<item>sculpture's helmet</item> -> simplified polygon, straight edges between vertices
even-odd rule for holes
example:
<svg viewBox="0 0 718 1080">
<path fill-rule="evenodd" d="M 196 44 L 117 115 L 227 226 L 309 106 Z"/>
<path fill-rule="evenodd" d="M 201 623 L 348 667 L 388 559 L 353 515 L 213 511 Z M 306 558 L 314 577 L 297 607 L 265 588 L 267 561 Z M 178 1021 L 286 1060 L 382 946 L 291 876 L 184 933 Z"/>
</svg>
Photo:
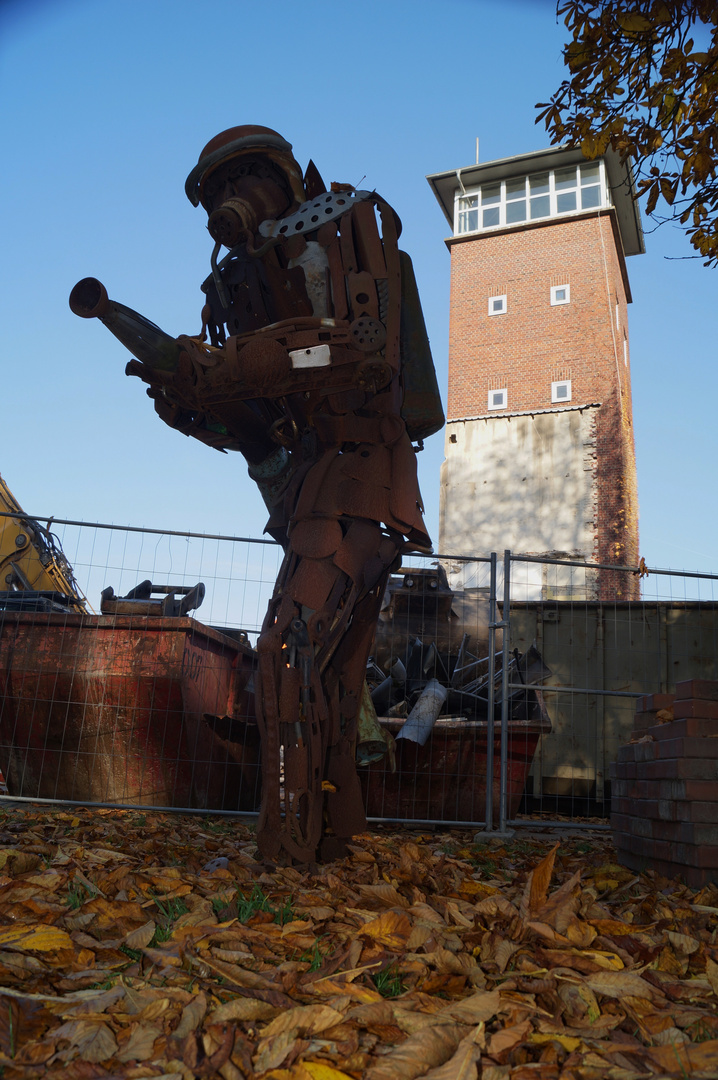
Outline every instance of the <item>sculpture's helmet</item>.
<svg viewBox="0 0 718 1080">
<path fill-rule="evenodd" d="M 250 156 L 268 159 L 282 173 L 294 199 L 301 204 L 306 198 L 301 169 L 292 154 L 292 145 L 273 129 L 255 125 L 244 125 L 229 129 L 217 135 L 202 150 L 198 163 L 190 173 L 185 184 L 186 194 L 194 206 L 201 204 L 210 212 L 210 208 L 205 200 L 205 189 L 208 181 L 219 168 L 235 160 L 240 164 L 239 159 Z"/>
</svg>

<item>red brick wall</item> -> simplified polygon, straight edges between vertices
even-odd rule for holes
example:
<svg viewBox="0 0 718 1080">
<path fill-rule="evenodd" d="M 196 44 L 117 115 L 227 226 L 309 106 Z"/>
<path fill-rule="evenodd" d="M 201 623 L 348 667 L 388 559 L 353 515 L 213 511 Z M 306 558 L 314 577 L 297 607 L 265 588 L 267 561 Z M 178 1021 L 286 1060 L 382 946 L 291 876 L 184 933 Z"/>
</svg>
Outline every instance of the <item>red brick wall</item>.
<svg viewBox="0 0 718 1080">
<path fill-rule="evenodd" d="M 551 408 L 551 382 L 571 379 L 571 406 L 601 402 L 597 423 L 597 532 L 593 556 L 596 561 L 634 565 L 638 562 L 638 520 L 630 379 L 630 364 L 624 364 L 624 338 L 628 330 L 623 256 L 617 250 L 611 211 L 491 233 L 452 242 L 448 420 L 487 414 L 488 389 L 507 387 L 509 412 Z M 602 592 L 625 597 L 635 591 L 622 574 L 604 578 Z M 570 284 L 570 304 L 550 306 L 550 286 Z M 488 316 L 488 297 L 506 293 L 507 314 Z"/>
<path fill-rule="evenodd" d="M 617 761 L 611 765 L 611 824 L 619 861 L 636 870 L 652 869 L 668 877 L 681 877 L 696 889 L 711 881 L 718 882 L 718 681 L 689 680 L 676 684 L 676 695 L 656 694 L 639 699 L 632 743 L 620 748 Z"/>
</svg>

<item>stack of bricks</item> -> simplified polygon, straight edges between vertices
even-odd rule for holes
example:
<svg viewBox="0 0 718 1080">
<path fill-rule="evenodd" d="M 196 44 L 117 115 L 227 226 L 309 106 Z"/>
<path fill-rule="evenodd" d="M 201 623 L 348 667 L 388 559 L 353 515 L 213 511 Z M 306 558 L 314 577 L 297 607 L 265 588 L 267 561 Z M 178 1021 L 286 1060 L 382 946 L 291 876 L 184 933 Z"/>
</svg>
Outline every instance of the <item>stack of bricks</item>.
<svg viewBox="0 0 718 1080">
<path fill-rule="evenodd" d="M 676 684 L 676 695 L 656 694 L 639 698 L 631 744 L 620 747 L 617 762 L 611 766 L 611 823 L 619 862 L 640 872 L 651 868 L 666 877 L 680 878 L 693 888 L 699 888 L 711 881 L 718 883 L 718 681 L 690 680 Z"/>
</svg>

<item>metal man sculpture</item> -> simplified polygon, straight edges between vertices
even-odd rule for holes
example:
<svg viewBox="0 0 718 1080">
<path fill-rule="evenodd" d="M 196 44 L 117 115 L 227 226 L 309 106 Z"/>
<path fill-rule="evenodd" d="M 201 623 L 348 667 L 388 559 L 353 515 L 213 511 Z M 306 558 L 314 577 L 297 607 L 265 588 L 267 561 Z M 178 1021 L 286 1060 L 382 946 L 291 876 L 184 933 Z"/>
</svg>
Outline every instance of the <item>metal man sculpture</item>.
<svg viewBox="0 0 718 1080">
<path fill-rule="evenodd" d="M 285 555 L 258 642 L 257 715 L 262 743 L 262 801 L 257 840 L 265 855 L 307 861 L 341 855 L 346 839 L 367 828 L 354 758 L 359 712 L 367 707 L 364 685 L 366 664 L 387 578 L 405 550 L 431 550 L 423 522 L 413 445 L 441 428 L 444 420 L 411 263 L 397 245 L 401 225 L 396 213 L 376 193 L 333 184 L 328 192 L 312 161 L 303 176 L 287 142 L 268 127 L 242 126 L 221 133 L 205 147 L 185 186 L 190 202 L 204 206 L 214 246 L 200 336 L 171 338 L 133 311 L 111 301 L 96 279 L 85 279 L 74 288 L 70 302 L 76 314 L 99 317 L 135 354 L 126 371 L 149 383 L 148 393 L 164 422 L 221 450 L 241 451 L 270 511 L 267 529 L 284 547 Z"/>
</svg>

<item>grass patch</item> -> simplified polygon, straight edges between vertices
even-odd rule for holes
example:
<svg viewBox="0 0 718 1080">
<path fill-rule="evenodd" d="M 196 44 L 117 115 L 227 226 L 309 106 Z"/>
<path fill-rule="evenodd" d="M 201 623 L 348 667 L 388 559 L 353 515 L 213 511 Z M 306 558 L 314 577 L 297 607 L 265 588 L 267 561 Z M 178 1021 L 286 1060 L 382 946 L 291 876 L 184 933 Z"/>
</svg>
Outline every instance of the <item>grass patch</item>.
<svg viewBox="0 0 718 1080">
<path fill-rule="evenodd" d="M 316 972 L 321 967 L 324 958 L 319 945 L 319 940 L 315 941 L 313 949 L 305 952 L 300 956 L 300 962 L 309 963 L 308 973 Z"/>
<path fill-rule="evenodd" d="M 80 882 L 74 882 L 68 893 L 67 903 L 70 910 L 78 910 L 86 900 L 92 899 L 97 895 L 96 891 L 88 889 L 85 885 Z"/>
<path fill-rule="evenodd" d="M 174 922 L 181 916 L 188 913 L 189 909 L 182 898 L 170 898 L 162 899 L 153 896 L 152 898 L 160 913 L 154 934 L 150 942 L 151 947 L 167 941 L 171 936 Z"/>
<path fill-rule="evenodd" d="M 401 979 L 401 975 L 395 962 L 382 970 L 371 976 L 377 991 L 379 992 L 381 996 L 388 999 L 397 997 L 404 992 L 405 987 Z"/>
<path fill-rule="evenodd" d="M 255 915 L 260 912 L 270 913 L 274 922 L 282 926 L 294 919 L 291 897 L 283 901 L 279 906 L 275 906 L 259 885 L 255 885 L 252 891 L 248 896 L 243 894 L 238 890 L 234 902 L 236 904 L 237 916 L 240 922 L 246 923 Z"/>
</svg>

